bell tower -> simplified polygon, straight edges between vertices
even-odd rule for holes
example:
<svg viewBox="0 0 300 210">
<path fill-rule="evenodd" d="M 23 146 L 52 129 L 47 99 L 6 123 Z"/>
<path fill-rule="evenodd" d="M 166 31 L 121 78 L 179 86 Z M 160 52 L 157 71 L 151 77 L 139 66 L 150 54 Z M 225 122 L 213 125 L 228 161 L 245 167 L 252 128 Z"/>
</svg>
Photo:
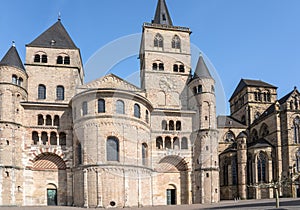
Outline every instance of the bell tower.
<svg viewBox="0 0 300 210">
<path fill-rule="evenodd" d="M 154 19 L 151 23 L 144 23 L 140 52 L 140 65 L 141 87 L 146 90 L 148 99 L 153 103 L 154 107 L 165 108 L 180 109 L 186 107 L 186 99 L 187 91 L 185 87 L 190 74 L 191 66 L 190 41 L 190 28 L 184 27 L 174 26 L 166 4 L 165 0 L 159 0 L 157 6 Z"/>
</svg>

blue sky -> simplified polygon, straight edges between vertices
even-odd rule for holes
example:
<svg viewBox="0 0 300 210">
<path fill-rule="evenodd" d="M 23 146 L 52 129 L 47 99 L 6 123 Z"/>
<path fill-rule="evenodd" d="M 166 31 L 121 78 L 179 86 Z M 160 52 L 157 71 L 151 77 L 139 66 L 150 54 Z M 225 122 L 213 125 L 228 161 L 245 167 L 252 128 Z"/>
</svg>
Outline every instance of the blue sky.
<svg viewBox="0 0 300 210">
<path fill-rule="evenodd" d="M 260 79 L 279 87 L 278 92 L 279 98 L 291 91 L 294 86 L 299 86 L 300 70 L 300 0 L 294 0 L 215 0 L 166 0 L 174 25 L 190 27 L 193 32 L 191 36 L 191 42 L 201 49 L 210 60 L 221 78 L 227 100 L 230 96 L 241 78 Z M 141 32 L 143 22 L 150 22 L 154 16 L 157 0 L 91 0 L 87 1 L 71 0 L 32 0 L 28 1 L 12 0 L 1 1 L 0 26 L 0 57 L 2 57 L 11 45 L 11 41 L 15 40 L 17 48 L 23 60 L 25 56 L 25 44 L 29 43 L 49 27 L 57 21 L 58 12 L 61 13 L 62 22 L 76 44 L 80 48 L 84 64 L 100 49 L 104 46 L 118 38 Z M 139 70 L 139 62 L 135 55 L 119 64 L 115 67 L 118 75 L 128 75 Z M 93 72 L 86 72 L 86 80 L 91 81 L 96 76 L 99 69 L 94 69 Z"/>
</svg>

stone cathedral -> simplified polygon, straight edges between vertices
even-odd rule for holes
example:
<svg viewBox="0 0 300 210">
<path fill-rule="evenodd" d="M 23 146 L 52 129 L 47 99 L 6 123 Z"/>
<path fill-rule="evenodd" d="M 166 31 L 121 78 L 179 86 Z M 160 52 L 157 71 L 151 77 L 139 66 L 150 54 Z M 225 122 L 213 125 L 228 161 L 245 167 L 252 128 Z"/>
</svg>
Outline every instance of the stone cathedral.
<svg viewBox="0 0 300 210">
<path fill-rule="evenodd" d="M 114 207 L 173 205 L 201 203 L 215 203 L 222 199 L 243 198 L 270 198 L 274 196 L 272 189 L 249 188 L 249 184 L 255 183 L 268 182 L 295 174 L 300 166 L 300 153 L 298 149 L 300 116 L 299 92 L 296 88 L 290 93 L 278 100 L 275 86 L 258 80 L 241 80 L 230 100 L 231 116 L 216 116 L 215 82 L 201 54 L 196 67 L 191 70 L 190 28 L 173 25 L 165 0 L 158 0 L 155 16 L 151 22 L 143 24 L 142 37 L 139 55 L 140 63 L 140 86 L 138 87 L 113 74 L 108 74 L 89 83 L 84 83 L 84 72 L 80 52 L 63 25 L 60 19 L 26 46 L 26 58 L 23 64 L 14 44 L 0 60 L 0 206 L 14 205 L 23 206 L 58 205 L 107 208 Z M 295 184 L 280 190 L 281 196 L 297 196 L 298 188 Z"/>
</svg>

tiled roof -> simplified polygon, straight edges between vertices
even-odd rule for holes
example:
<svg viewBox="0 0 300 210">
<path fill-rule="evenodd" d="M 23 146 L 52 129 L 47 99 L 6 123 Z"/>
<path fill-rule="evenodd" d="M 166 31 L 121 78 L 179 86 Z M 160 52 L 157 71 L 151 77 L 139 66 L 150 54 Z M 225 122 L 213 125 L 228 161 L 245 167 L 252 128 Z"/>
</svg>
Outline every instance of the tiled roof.
<svg viewBox="0 0 300 210">
<path fill-rule="evenodd" d="M 202 55 L 200 55 L 198 61 L 196 69 L 195 68 L 194 78 L 212 78 L 212 77 L 206 64 L 205 63 Z"/>
<path fill-rule="evenodd" d="M 248 86 L 253 87 L 262 87 L 273 88 L 277 88 L 277 87 L 270 84 L 262 81 L 260 80 L 243 79 L 241 79 L 237 87 L 233 93 L 230 99 L 229 100 L 229 101 L 235 96 L 243 89 Z"/>
<path fill-rule="evenodd" d="M 0 65 L 12 66 L 20 69 L 24 71 L 25 71 L 25 69 L 18 53 L 15 46 L 11 46 L 7 53 L 5 55 L 0 62 Z"/>
<path fill-rule="evenodd" d="M 226 127 L 239 128 L 246 128 L 248 127 L 237 120 L 233 118 L 230 116 L 224 116 L 222 115 L 217 117 L 217 127 L 220 128 Z"/>
<path fill-rule="evenodd" d="M 55 48 L 72 49 L 77 49 L 76 45 L 74 43 L 66 30 L 62 24 L 60 20 L 59 20 L 39 36 L 33 41 L 26 46 L 39 47 Z"/>
</svg>

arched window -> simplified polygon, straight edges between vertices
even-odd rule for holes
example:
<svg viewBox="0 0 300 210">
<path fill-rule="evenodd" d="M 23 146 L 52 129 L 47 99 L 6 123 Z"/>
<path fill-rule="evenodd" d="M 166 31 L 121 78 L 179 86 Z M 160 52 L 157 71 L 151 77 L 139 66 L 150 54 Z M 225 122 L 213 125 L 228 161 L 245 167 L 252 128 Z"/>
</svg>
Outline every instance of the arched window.
<svg viewBox="0 0 300 210">
<path fill-rule="evenodd" d="M 69 56 L 65 56 L 64 59 L 64 64 L 69 65 L 70 63 L 70 57 Z"/>
<path fill-rule="evenodd" d="M 49 115 L 47 115 L 46 118 L 46 125 L 50 125 L 51 127 L 52 123 L 52 117 Z"/>
<path fill-rule="evenodd" d="M 176 121 L 176 129 L 177 131 L 181 130 L 181 121 Z"/>
<path fill-rule="evenodd" d="M 140 112 L 140 106 L 138 104 L 134 104 L 134 115 L 136 118 L 140 118 L 141 113 Z"/>
<path fill-rule="evenodd" d="M 263 123 L 260 129 L 260 136 L 262 137 L 266 137 L 269 133 L 268 126 L 264 123 Z"/>
<path fill-rule="evenodd" d="M 45 145 L 46 145 L 48 141 L 48 134 L 46 132 L 42 132 L 41 139 L 41 140 L 44 146 Z"/>
<path fill-rule="evenodd" d="M 179 68 L 177 64 L 174 64 L 173 66 L 173 70 L 174 72 L 178 72 L 179 70 Z"/>
<path fill-rule="evenodd" d="M 82 115 L 84 116 L 88 114 L 88 104 L 85 100 L 82 104 Z"/>
<path fill-rule="evenodd" d="M 231 166 L 232 172 L 232 185 L 237 185 L 237 157 L 235 156 L 233 157 L 232 158 Z"/>
<path fill-rule="evenodd" d="M 184 71 L 185 73 L 185 69 L 184 65 L 180 65 L 179 68 L 179 72 L 183 73 Z"/>
<path fill-rule="evenodd" d="M 66 134 L 64 132 L 60 132 L 62 133 L 59 133 L 59 143 L 61 146 L 65 146 L 66 144 Z"/>
<path fill-rule="evenodd" d="M 46 99 L 46 86 L 42 84 L 41 83 L 38 87 L 38 99 Z"/>
<path fill-rule="evenodd" d="M 56 99 L 59 100 L 64 100 L 64 86 L 57 86 L 56 91 Z"/>
<path fill-rule="evenodd" d="M 17 76 L 16 75 L 12 75 L 12 82 L 13 84 L 17 84 Z"/>
<path fill-rule="evenodd" d="M 153 63 L 152 65 L 152 69 L 155 70 L 159 69 L 158 68 L 158 67 L 157 63 Z"/>
<path fill-rule="evenodd" d="M 148 147 L 146 143 L 143 143 L 142 146 L 142 163 L 144 166 L 147 165 L 148 153 Z"/>
<path fill-rule="evenodd" d="M 35 54 L 34 58 L 34 62 L 37 63 L 41 62 L 40 61 L 40 55 L 39 54 Z"/>
<path fill-rule="evenodd" d="M 169 122 L 169 130 L 174 130 L 174 122 L 175 121 L 171 120 Z"/>
<path fill-rule="evenodd" d="M 59 125 L 60 121 L 59 123 L 60 120 L 58 115 L 56 115 L 54 116 L 53 125 L 55 126 L 59 126 Z"/>
<path fill-rule="evenodd" d="M 148 124 L 149 122 L 149 111 L 147 109 L 145 112 L 145 119 Z"/>
<path fill-rule="evenodd" d="M 50 145 L 57 145 L 57 134 L 55 132 L 51 132 L 50 137 Z"/>
<path fill-rule="evenodd" d="M 105 100 L 103 99 L 98 99 L 98 113 L 105 113 Z"/>
<path fill-rule="evenodd" d="M 159 70 L 163 71 L 164 69 L 164 64 L 163 63 L 159 63 Z"/>
<path fill-rule="evenodd" d="M 271 96 L 270 92 L 267 92 L 267 101 L 270 102 L 271 102 Z"/>
<path fill-rule="evenodd" d="M 125 106 L 123 101 L 121 100 L 117 100 L 116 105 L 116 113 L 119 114 L 125 114 Z"/>
<path fill-rule="evenodd" d="M 232 131 L 228 131 L 225 136 L 225 140 L 223 141 L 228 142 L 234 142 L 235 137 L 234 136 L 233 132 Z"/>
<path fill-rule="evenodd" d="M 161 149 L 163 149 L 163 141 L 162 137 L 157 137 L 156 140 L 156 148 L 160 150 Z"/>
<path fill-rule="evenodd" d="M 296 171 L 299 172 L 300 172 L 300 150 L 298 150 L 296 154 Z"/>
<path fill-rule="evenodd" d="M 202 85 L 198 85 L 197 88 L 197 93 L 202 93 Z"/>
<path fill-rule="evenodd" d="M 251 134 L 251 139 L 253 142 L 258 140 L 258 133 L 256 129 L 254 129 Z"/>
<path fill-rule="evenodd" d="M 180 142 L 178 137 L 175 137 L 173 140 L 173 149 L 180 149 Z"/>
<path fill-rule="evenodd" d="M 257 158 L 257 168 L 258 178 L 258 182 L 264 182 L 268 181 L 266 179 L 266 164 L 267 158 L 265 154 L 261 152 L 260 152 Z"/>
<path fill-rule="evenodd" d="M 18 80 L 18 85 L 21 86 L 23 85 L 23 79 L 20 77 Z"/>
<path fill-rule="evenodd" d="M 34 145 L 38 145 L 36 144 L 40 141 L 39 140 L 38 132 L 34 131 L 32 133 L 32 140 Z"/>
<path fill-rule="evenodd" d="M 183 137 L 181 140 L 181 149 L 188 149 L 188 141 L 186 137 Z"/>
<path fill-rule="evenodd" d="M 167 122 L 168 121 L 164 120 L 162 122 L 162 130 L 168 130 Z"/>
<path fill-rule="evenodd" d="M 77 148 L 77 153 L 78 163 L 79 165 L 82 164 L 82 148 L 81 143 L 78 143 Z"/>
<path fill-rule="evenodd" d="M 172 149 L 172 147 L 171 144 L 172 146 L 171 142 L 171 138 L 169 137 L 165 137 L 165 148 L 170 149 Z"/>
<path fill-rule="evenodd" d="M 294 130 L 293 128 L 294 132 L 294 143 L 300 143 L 300 118 L 297 116 L 294 120 Z"/>
<path fill-rule="evenodd" d="M 38 117 L 38 119 L 37 124 L 40 125 L 44 125 L 44 120 L 43 115 L 39 114 Z"/>
<path fill-rule="evenodd" d="M 63 57 L 62 56 L 58 56 L 57 59 L 57 64 L 63 64 Z"/>
<path fill-rule="evenodd" d="M 154 38 L 154 47 L 164 48 L 163 47 L 163 38 L 160 34 L 156 34 Z"/>
<path fill-rule="evenodd" d="M 119 161 L 119 142 L 117 138 L 115 137 L 108 137 L 106 144 L 106 153 L 107 161 Z"/>
<path fill-rule="evenodd" d="M 45 55 L 42 55 L 42 63 L 47 63 L 48 59 L 47 61 L 47 55 L 43 54 Z"/>
<path fill-rule="evenodd" d="M 172 40 L 172 48 L 177 49 L 181 49 L 181 41 L 178 35 L 175 35 Z"/>
</svg>

